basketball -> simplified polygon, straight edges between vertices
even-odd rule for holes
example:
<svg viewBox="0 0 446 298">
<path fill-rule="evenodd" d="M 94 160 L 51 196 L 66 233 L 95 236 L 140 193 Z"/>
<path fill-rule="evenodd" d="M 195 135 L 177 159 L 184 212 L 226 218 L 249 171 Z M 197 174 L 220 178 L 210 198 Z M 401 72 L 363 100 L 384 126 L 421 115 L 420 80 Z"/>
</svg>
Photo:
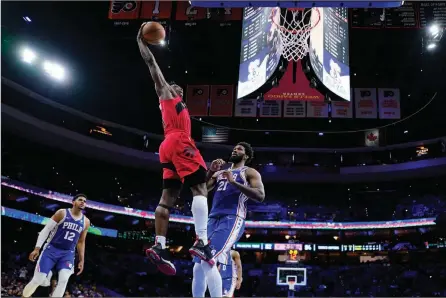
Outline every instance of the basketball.
<svg viewBox="0 0 446 298">
<path fill-rule="evenodd" d="M 156 22 L 149 22 L 144 25 L 144 26 L 142 30 L 142 34 L 145 41 L 150 44 L 154 45 L 159 44 L 165 39 L 165 32 L 164 27 L 160 24 Z"/>
</svg>

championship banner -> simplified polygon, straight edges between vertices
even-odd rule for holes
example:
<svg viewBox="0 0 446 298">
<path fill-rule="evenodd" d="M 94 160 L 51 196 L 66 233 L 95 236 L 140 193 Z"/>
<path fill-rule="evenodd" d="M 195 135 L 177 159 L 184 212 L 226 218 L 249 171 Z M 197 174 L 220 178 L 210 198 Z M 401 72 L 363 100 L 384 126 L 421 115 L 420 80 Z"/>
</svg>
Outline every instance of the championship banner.
<svg viewBox="0 0 446 298">
<path fill-rule="evenodd" d="M 304 101 L 284 101 L 284 110 L 283 117 L 286 118 L 305 118 L 306 116 L 306 102 Z"/>
<path fill-rule="evenodd" d="M 207 8 L 201 7 L 196 7 L 191 5 L 189 1 L 179 1 L 175 3 L 177 4 L 176 8 L 176 20 L 183 21 L 197 20 L 204 19 L 207 17 Z"/>
<path fill-rule="evenodd" d="M 139 18 L 139 15 L 141 7 L 141 2 L 139 1 L 111 1 L 110 3 L 109 14 L 109 19 L 116 20 L 130 20 Z"/>
<path fill-rule="evenodd" d="M 363 118 L 373 119 L 371 118 L 377 119 L 377 103 L 376 88 L 355 88 L 354 91 L 355 97 L 354 95 L 355 109 L 355 118 Z"/>
<path fill-rule="evenodd" d="M 401 119 L 400 102 L 400 89 L 384 88 L 378 88 L 379 111 L 379 119 Z"/>
<path fill-rule="evenodd" d="M 326 102 L 307 102 L 307 117 L 312 118 L 327 118 L 328 116 L 328 110 L 329 112 L 328 103 Z"/>
<path fill-rule="evenodd" d="M 365 146 L 370 147 L 375 147 L 379 146 L 379 131 L 378 129 L 375 129 L 367 131 L 364 132 L 365 142 Z"/>
<path fill-rule="evenodd" d="M 210 9 L 210 19 L 213 20 L 221 22 L 234 21 L 238 21 L 242 20 L 243 12 L 243 8 L 238 8 L 227 7 L 223 8 L 218 8 Z"/>
<path fill-rule="evenodd" d="M 332 118 L 352 118 L 352 102 L 350 101 L 341 101 L 343 102 L 337 101 L 332 101 L 331 104 L 331 114 Z"/>
<path fill-rule="evenodd" d="M 245 99 L 241 100 L 237 100 L 235 104 L 235 117 L 256 117 L 257 115 L 257 100 L 255 99 Z"/>
<path fill-rule="evenodd" d="M 142 5 L 140 17 L 142 19 L 159 19 L 163 20 L 172 18 L 171 17 L 172 7 L 172 2 L 170 1 L 161 1 L 157 0 L 159 1 L 142 1 Z"/>
<path fill-rule="evenodd" d="M 189 112 L 190 116 L 208 116 L 208 109 L 209 89 L 209 85 L 187 85 L 187 105 Z"/>
<path fill-rule="evenodd" d="M 232 117 L 233 109 L 234 93 L 234 89 L 233 85 L 211 85 L 210 100 L 210 105 L 209 116 Z"/>
<path fill-rule="evenodd" d="M 282 101 L 262 101 L 264 102 L 260 103 L 259 110 L 259 117 L 277 118 L 282 116 Z"/>
<path fill-rule="evenodd" d="M 309 87 L 309 82 L 302 70 L 301 62 L 299 61 L 295 63 L 289 63 L 287 67 L 286 71 L 283 76 L 280 80 L 278 86 L 271 89 L 264 94 L 264 100 L 283 100 L 306 101 L 324 101 L 324 96 L 320 92 L 313 88 Z"/>
</svg>

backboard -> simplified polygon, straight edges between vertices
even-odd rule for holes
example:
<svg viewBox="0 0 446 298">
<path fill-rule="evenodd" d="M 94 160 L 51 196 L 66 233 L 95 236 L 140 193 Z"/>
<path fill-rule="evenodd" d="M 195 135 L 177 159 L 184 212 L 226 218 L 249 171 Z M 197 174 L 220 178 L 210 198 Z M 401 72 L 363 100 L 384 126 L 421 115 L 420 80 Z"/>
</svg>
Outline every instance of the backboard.
<svg viewBox="0 0 446 298">
<path fill-rule="evenodd" d="M 303 286 L 307 285 L 307 272 L 306 268 L 296 267 L 278 267 L 277 269 L 276 284 L 278 286 L 289 286 L 289 282 L 291 281 L 295 281 L 294 285 L 299 286 Z"/>
</svg>

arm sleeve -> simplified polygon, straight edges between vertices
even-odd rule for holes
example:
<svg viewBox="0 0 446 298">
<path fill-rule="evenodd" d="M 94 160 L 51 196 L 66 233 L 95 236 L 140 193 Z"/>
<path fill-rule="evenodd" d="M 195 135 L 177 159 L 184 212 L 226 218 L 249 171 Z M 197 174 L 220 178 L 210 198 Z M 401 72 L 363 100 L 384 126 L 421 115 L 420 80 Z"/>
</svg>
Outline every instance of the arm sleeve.
<svg viewBox="0 0 446 298">
<path fill-rule="evenodd" d="M 36 247 L 41 248 L 44 243 L 48 237 L 51 231 L 56 227 L 57 223 L 57 222 L 50 218 L 48 222 L 39 234 L 36 245 Z"/>
</svg>

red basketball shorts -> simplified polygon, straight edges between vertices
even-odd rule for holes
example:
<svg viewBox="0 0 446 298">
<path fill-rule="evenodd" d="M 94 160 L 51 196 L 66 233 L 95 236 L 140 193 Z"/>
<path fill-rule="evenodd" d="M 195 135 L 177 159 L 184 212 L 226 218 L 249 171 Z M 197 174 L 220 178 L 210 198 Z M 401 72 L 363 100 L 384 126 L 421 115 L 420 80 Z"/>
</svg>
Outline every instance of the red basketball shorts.
<svg viewBox="0 0 446 298">
<path fill-rule="evenodd" d="M 200 153 L 191 137 L 187 133 L 170 133 L 161 144 L 159 148 L 159 153 L 160 161 L 163 166 L 163 179 L 178 179 L 184 182 L 184 177 L 194 173 L 201 167 L 207 169 L 206 165 Z"/>
</svg>

